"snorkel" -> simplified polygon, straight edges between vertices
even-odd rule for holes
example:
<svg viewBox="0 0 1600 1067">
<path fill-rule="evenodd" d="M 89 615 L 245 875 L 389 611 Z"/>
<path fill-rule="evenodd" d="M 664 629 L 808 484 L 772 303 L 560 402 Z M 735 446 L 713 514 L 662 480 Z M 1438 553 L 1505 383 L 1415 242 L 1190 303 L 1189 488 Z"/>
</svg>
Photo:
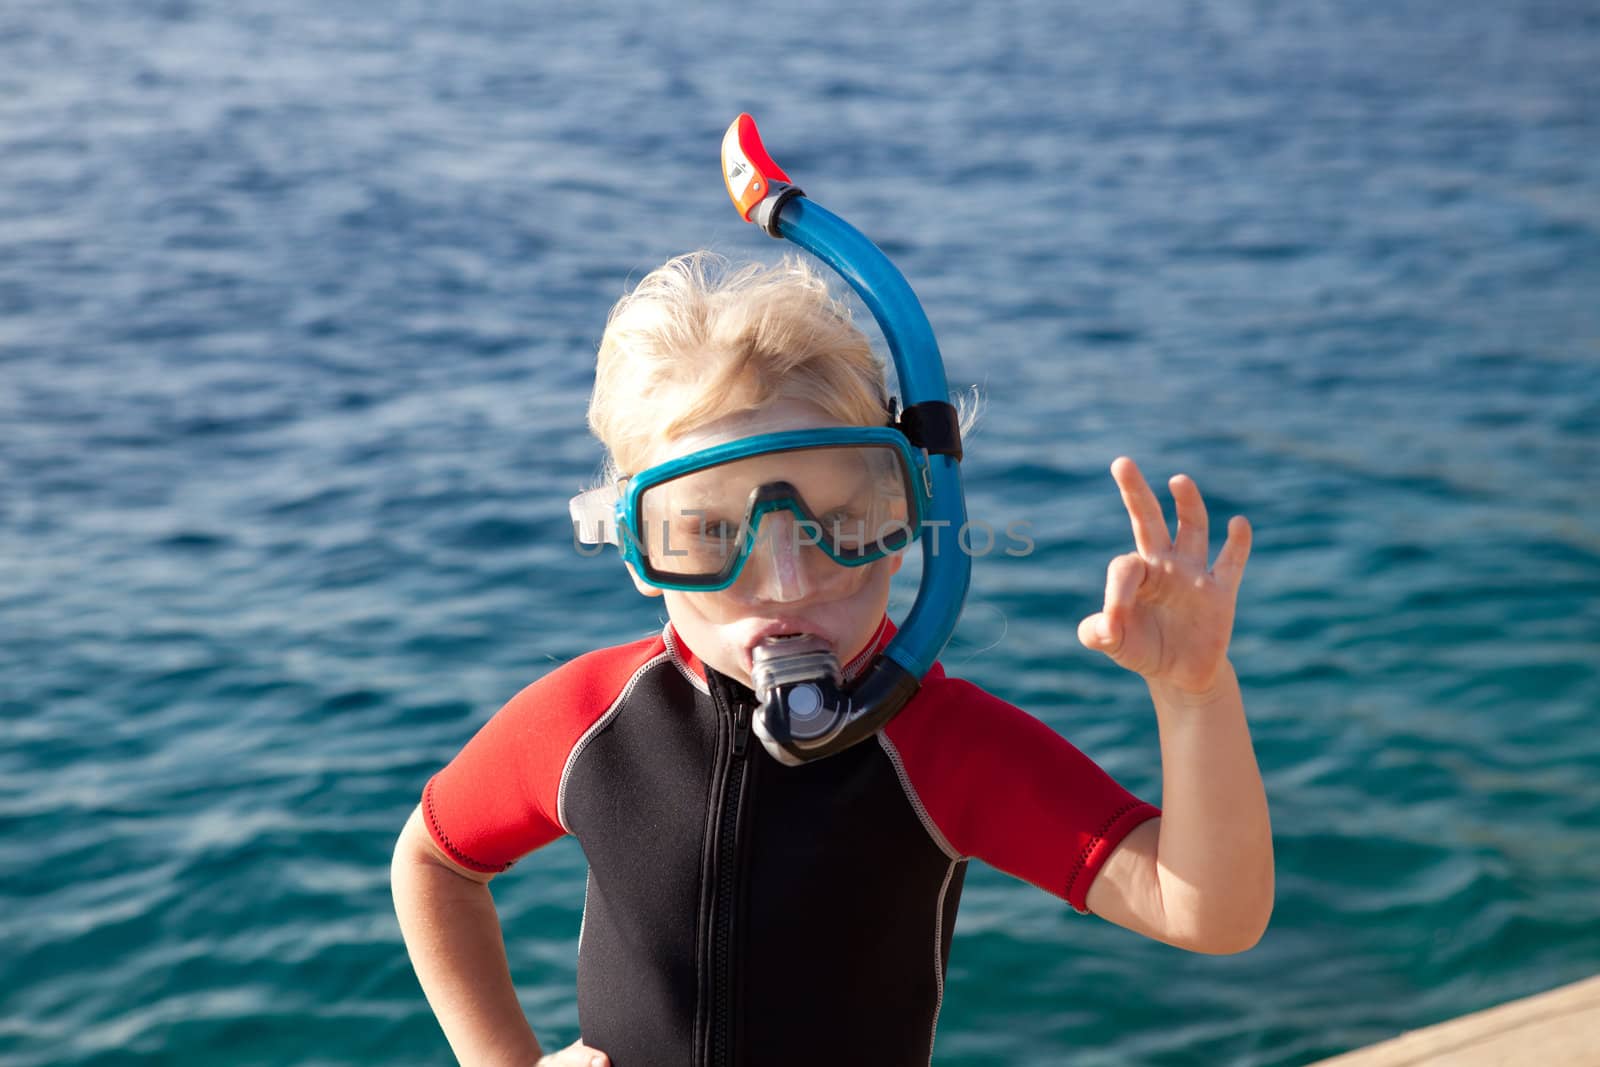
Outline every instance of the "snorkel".
<svg viewBox="0 0 1600 1067">
<path fill-rule="evenodd" d="M 931 502 L 922 517 L 922 525 L 961 530 L 966 518 L 959 464 L 962 454 L 957 413 L 950 403 L 942 359 L 930 324 L 910 285 L 880 249 L 848 223 L 809 200 L 768 156 L 750 115 L 741 114 L 726 131 L 722 147 L 722 169 L 728 192 L 740 214 L 775 238 L 787 239 L 824 262 L 849 283 L 873 315 L 888 344 L 901 386 L 902 405 L 894 424 L 927 459 L 923 472 Z M 854 680 L 846 683 L 833 650 L 821 639 L 805 636 L 773 638 L 754 649 L 752 681 L 759 704 L 752 724 L 765 749 L 778 761 L 793 766 L 842 751 L 880 730 L 909 702 L 954 631 L 970 581 L 970 557 L 962 550 L 938 552 L 924 537 L 922 581 L 910 612 L 891 641 Z"/>
</svg>

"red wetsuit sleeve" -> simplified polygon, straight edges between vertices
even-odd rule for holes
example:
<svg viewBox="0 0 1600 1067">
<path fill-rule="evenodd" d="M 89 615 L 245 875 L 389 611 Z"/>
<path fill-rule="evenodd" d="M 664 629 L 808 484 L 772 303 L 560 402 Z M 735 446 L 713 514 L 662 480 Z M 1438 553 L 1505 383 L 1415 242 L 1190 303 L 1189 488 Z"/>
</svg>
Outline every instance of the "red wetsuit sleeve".
<svg viewBox="0 0 1600 1067">
<path fill-rule="evenodd" d="M 571 661 L 525 688 L 495 714 L 450 763 L 427 783 L 421 800 L 425 823 L 434 841 L 461 866 L 480 872 L 501 872 L 524 855 L 565 834 L 560 818 L 559 793 L 562 776 L 581 739 L 608 711 L 642 667 L 665 650 L 660 637 L 596 652 Z"/>
<path fill-rule="evenodd" d="M 948 678 L 935 666 L 915 701 L 884 731 L 898 753 L 912 789 L 947 842 L 963 856 L 975 856 L 1062 899 L 1084 912 L 1089 887 L 1110 854 L 1135 826 L 1160 814 L 1159 809 L 1135 797 L 1080 751 L 1040 720 L 967 682 Z"/>
</svg>

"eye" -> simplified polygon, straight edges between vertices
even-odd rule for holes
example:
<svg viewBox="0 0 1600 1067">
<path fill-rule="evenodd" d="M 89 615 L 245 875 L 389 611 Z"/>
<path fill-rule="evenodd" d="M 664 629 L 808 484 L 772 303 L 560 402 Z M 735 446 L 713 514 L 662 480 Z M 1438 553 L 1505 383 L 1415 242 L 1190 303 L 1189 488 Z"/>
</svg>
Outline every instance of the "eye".
<svg viewBox="0 0 1600 1067">
<path fill-rule="evenodd" d="M 834 542 L 842 547 L 857 547 L 866 541 L 868 535 L 866 517 L 857 510 L 845 507 L 841 507 L 830 510 L 822 518 L 822 525 L 826 533 Z"/>
<path fill-rule="evenodd" d="M 739 535 L 740 523 L 729 519 L 710 516 L 697 516 L 690 519 L 687 525 L 689 531 L 698 537 L 712 541 L 731 541 Z"/>
</svg>

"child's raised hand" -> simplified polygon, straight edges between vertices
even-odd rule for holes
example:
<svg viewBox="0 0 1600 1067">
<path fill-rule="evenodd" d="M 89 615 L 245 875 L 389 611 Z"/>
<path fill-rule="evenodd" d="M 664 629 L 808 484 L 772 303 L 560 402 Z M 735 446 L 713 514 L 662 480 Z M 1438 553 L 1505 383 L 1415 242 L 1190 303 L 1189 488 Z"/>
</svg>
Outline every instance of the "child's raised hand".
<svg viewBox="0 0 1600 1067">
<path fill-rule="evenodd" d="M 1159 502 L 1131 458 L 1119 457 L 1110 468 L 1132 522 L 1136 551 L 1113 559 L 1108 568 L 1104 608 L 1080 622 L 1077 636 L 1087 648 L 1105 653 L 1116 663 L 1145 677 L 1148 682 L 1170 685 L 1188 694 L 1208 693 L 1226 664 L 1237 592 L 1250 549 L 1251 527 L 1240 515 L 1229 521 L 1228 535 L 1213 567 L 1209 568 L 1208 513 L 1194 480 L 1178 474 L 1169 481 L 1179 519 L 1176 539 L 1171 538 Z"/>
</svg>

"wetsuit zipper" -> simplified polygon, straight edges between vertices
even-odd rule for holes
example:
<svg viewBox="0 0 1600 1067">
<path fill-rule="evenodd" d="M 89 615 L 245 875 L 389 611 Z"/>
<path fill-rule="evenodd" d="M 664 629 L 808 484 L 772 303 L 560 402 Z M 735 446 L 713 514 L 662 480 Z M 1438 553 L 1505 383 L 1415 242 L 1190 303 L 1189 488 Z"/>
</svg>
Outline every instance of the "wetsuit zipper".
<svg viewBox="0 0 1600 1067">
<path fill-rule="evenodd" d="M 747 762 L 751 709 L 746 702 L 718 687 L 720 699 L 733 705 L 731 755 L 724 783 L 716 857 L 717 883 L 713 913 L 716 917 L 712 956 L 713 978 L 710 1024 L 709 1061 L 711 1067 L 730 1067 L 733 1061 L 733 1022 L 731 1001 L 733 988 L 733 944 L 739 869 L 737 847 L 740 800 Z"/>
</svg>

